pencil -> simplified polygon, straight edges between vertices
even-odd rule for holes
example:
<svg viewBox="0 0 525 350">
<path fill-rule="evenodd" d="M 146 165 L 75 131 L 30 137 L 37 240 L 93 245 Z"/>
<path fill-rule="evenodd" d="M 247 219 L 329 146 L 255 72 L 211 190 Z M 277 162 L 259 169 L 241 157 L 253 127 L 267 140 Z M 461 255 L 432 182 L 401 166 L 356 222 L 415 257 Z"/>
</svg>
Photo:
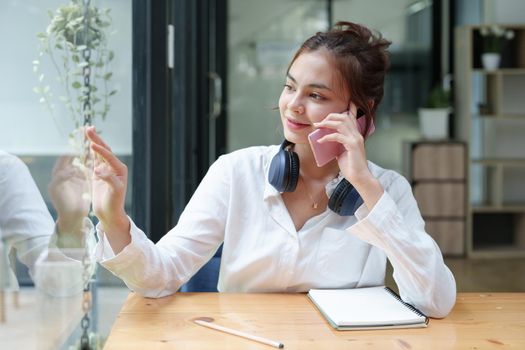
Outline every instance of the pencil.
<svg viewBox="0 0 525 350">
<path fill-rule="evenodd" d="M 237 330 L 218 325 L 212 322 L 202 320 L 201 318 L 193 320 L 196 324 L 226 333 L 234 335 L 265 344 L 280 349 L 284 348 L 284 344 L 280 342 L 268 339 L 254 335 L 250 334 Z"/>
</svg>

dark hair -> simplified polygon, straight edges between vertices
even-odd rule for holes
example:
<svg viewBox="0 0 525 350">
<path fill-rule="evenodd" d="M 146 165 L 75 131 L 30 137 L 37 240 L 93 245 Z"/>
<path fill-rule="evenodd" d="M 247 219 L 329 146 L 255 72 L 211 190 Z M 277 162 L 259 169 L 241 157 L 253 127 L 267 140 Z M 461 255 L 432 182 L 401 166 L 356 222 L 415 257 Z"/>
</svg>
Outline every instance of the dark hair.
<svg viewBox="0 0 525 350">
<path fill-rule="evenodd" d="M 385 75 L 389 65 L 389 55 L 387 49 L 391 42 L 382 38 L 381 33 L 374 33 L 369 29 L 361 25 L 349 22 L 337 22 L 333 28 L 326 32 L 319 32 L 306 40 L 295 54 L 288 68 L 287 73 L 295 60 L 303 53 L 325 49 L 331 54 L 335 64 L 340 73 L 344 83 L 350 93 L 350 100 L 366 115 L 366 132 L 368 130 L 377 108 L 383 96 L 383 88 Z M 369 103 L 370 99 L 374 102 L 372 107 Z"/>
</svg>

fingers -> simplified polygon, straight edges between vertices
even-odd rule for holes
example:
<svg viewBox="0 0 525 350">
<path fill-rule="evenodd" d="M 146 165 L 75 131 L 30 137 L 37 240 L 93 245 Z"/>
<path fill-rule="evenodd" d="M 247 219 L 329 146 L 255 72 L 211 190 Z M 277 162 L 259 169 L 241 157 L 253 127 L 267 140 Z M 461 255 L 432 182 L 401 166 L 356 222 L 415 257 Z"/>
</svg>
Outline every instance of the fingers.
<svg viewBox="0 0 525 350">
<path fill-rule="evenodd" d="M 95 168 L 95 173 L 97 177 L 109 184 L 111 188 L 118 189 L 122 188 L 124 184 L 123 183 L 115 173 L 106 167 Z"/>
<path fill-rule="evenodd" d="M 122 173 L 126 168 L 124 164 L 109 150 L 106 148 L 98 144 L 94 143 L 91 144 L 91 149 L 97 154 L 101 156 L 104 161 L 110 165 L 113 169 L 119 173 Z"/>
<path fill-rule="evenodd" d="M 317 128 L 327 128 L 336 130 L 338 133 L 347 134 L 353 134 L 355 130 L 358 134 L 357 126 L 357 122 L 354 116 L 347 114 L 350 112 L 345 112 L 344 114 L 340 113 L 331 113 L 324 119 L 321 122 L 312 124 Z M 322 143 L 323 138 L 318 140 Z"/>
<path fill-rule="evenodd" d="M 357 106 L 352 102 L 350 102 L 350 110 L 349 108 L 350 115 L 352 115 L 355 119 L 357 116 Z"/>
<path fill-rule="evenodd" d="M 63 169 L 69 168 L 71 165 L 73 157 L 69 155 L 63 155 L 65 156 L 60 156 L 55 163 L 54 168 L 53 166 L 52 174 L 55 174 Z"/>
<path fill-rule="evenodd" d="M 98 155 L 115 170 L 118 174 L 122 174 L 126 170 L 126 166 L 113 154 L 110 147 L 103 141 L 101 137 L 97 134 L 94 126 L 89 126 L 91 127 L 86 128 L 86 136 L 91 140 L 91 144 L 90 148 L 95 154 L 95 165 L 100 163 L 96 156 Z"/>
<path fill-rule="evenodd" d="M 93 126 L 91 126 L 86 129 L 86 135 L 91 141 L 91 142 L 99 145 L 105 148 L 109 151 L 111 151 L 111 149 L 96 132 L 95 127 Z"/>
<path fill-rule="evenodd" d="M 314 123 L 315 128 L 328 128 L 338 131 L 322 137 L 317 141 L 320 143 L 328 142 L 330 141 L 345 144 L 349 144 L 354 140 L 359 142 L 362 136 L 357 127 L 357 122 L 355 114 L 357 110 L 356 104 L 351 103 L 348 111 L 344 113 L 331 113 L 319 123 Z"/>
<path fill-rule="evenodd" d="M 360 134 L 355 136 L 356 137 L 349 137 L 341 133 L 334 133 L 326 135 L 324 137 L 320 138 L 317 142 L 321 143 L 328 142 L 336 142 L 340 143 L 344 145 L 348 145 L 356 143 L 357 144 L 362 143 L 363 138 Z"/>
<path fill-rule="evenodd" d="M 329 113 L 322 121 L 312 124 L 317 128 L 328 128 L 335 129 L 343 122 L 347 121 L 348 119 L 348 114 L 336 113 Z"/>
</svg>

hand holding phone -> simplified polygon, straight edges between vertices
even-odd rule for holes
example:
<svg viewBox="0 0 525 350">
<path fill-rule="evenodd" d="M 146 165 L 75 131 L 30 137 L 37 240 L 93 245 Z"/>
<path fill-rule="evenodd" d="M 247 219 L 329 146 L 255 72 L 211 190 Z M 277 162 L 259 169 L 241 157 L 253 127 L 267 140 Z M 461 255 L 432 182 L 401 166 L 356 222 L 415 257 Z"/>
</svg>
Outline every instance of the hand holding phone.
<svg viewBox="0 0 525 350">
<path fill-rule="evenodd" d="M 338 142 L 330 141 L 322 143 L 319 143 L 318 140 L 323 137 L 337 131 L 333 129 L 321 128 L 314 131 L 308 135 L 309 142 L 312 149 L 317 166 L 321 167 L 325 165 L 335 158 L 342 154 L 345 150 L 344 146 Z"/>
<path fill-rule="evenodd" d="M 319 128 L 308 135 L 309 142 L 311 147 L 318 167 L 322 167 L 343 153 L 345 150 L 344 146 L 339 142 L 329 141 L 323 143 L 319 143 L 318 140 L 327 135 L 336 132 L 336 130 L 327 128 Z M 375 126 L 372 122 L 366 135 L 364 135 L 366 126 L 366 118 L 362 118 L 363 114 L 357 116 L 357 124 L 359 131 L 365 138 L 371 135 L 375 130 Z"/>
</svg>

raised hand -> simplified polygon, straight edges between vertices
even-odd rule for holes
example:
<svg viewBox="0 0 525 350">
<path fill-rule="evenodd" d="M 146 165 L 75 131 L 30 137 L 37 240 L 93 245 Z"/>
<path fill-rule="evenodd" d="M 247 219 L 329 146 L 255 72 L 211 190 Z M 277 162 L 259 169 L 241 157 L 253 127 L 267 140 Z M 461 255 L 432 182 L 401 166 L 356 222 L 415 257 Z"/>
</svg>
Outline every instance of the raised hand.
<svg viewBox="0 0 525 350">
<path fill-rule="evenodd" d="M 371 209 L 379 199 L 383 193 L 383 189 L 376 178 L 372 174 L 369 170 L 364 143 L 364 137 L 361 133 L 357 120 L 357 108 L 355 104 L 351 102 L 349 111 L 345 113 L 331 113 L 323 121 L 313 124 L 318 128 L 322 127 L 336 130 L 337 132 L 329 134 L 318 140 L 321 143 L 329 141 L 333 141 L 341 143 L 344 147 L 346 151 L 341 154 L 337 159 L 341 173 L 356 189 L 363 199 L 367 207 Z"/>
<path fill-rule="evenodd" d="M 112 247 L 115 253 L 120 252 L 131 240 L 129 233 L 129 222 L 124 207 L 128 176 L 127 166 L 123 163 L 114 155 L 109 147 L 96 132 L 94 127 L 87 127 L 86 134 L 91 142 L 90 148 L 94 153 L 94 165 L 92 183 L 92 191 L 93 211 L 100 221 L 102 230 L 105 232 Z"/>
<path fill-rule="evenodd" d="M 91 203 L 91 161 L 88 157 L 86 164 L 82 164 L 76 157 L 70 156 L 63 156 L 58 158 L 53 169 L 52 179 L 48 187 L 48 191 L 53 205 L 56 210 L 58 215 L 57 222 L 58 232 L 62 235 L 69 235 L 74 238 L 79 242 L 83 242 L 84 238 L 84 220 L 88 216 Z"/>
</svg>

